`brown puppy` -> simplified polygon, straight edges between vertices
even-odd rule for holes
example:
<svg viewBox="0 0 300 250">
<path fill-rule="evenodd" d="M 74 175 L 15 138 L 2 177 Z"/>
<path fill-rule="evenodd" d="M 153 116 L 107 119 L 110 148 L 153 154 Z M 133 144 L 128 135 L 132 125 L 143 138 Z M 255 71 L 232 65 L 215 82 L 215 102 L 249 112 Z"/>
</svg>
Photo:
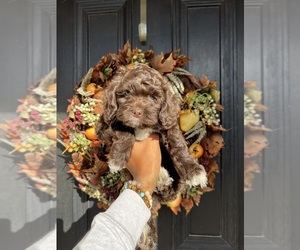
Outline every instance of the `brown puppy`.
<svg viewBox="0 0 300 250">
<path fill-rule="evenodd" d="M 180 178 L 180 183 L 186 183 L 190 185 L 205 187 L 207 182 L 206 172 L 203 166 L 199 164 L 197 160 L 192 157 L 188 151 L 188 147 L 180 129 L 178 120 L 180 107 L 180 101 L 170 90 L 169 83 L 164 81 L 163 77 L 155 69 L 143 64 L 139 64 L 131 68 L 121 67 L 107 87 L 104 91 L 104 113 L 100 120 L 98 128 L 98 133 L 101 140 L 106 144 L 109 155 L 109 166 L 112 173 L 126 167 L 135 140 L 142 140 L 153 132 L 160 134 L 161 141 L 167 149 L 172 159 L 175 168 Z"/>
</svg>

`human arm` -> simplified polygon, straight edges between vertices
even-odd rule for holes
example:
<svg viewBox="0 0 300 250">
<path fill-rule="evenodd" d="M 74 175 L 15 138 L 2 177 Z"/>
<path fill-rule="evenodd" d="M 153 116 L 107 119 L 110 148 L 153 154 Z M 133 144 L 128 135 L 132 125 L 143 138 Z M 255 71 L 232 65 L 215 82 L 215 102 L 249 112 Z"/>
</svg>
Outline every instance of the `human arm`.
<svg viewBox="0 0 300 250">
<path fill-rule="evenodd" d="M 137 193 L 131 190 L 124 190 L 119 196 L 114 203 L 110 206 L 106 212 L 97 214 L 92 223 L 91 229 L 80 242 L 76 246 L 73 250 L 87 250 L 91 249 L 95 250 L 110 249 L 134 249 L 145 225 L 150 217 L 150 211 Z M 127 167 L 134 179 L 150 192 L 152 193 L 156 185 L 158 177 L 161 161 L 161 156 L 158 136 L 153 134 L 144 140 L 135 142 Z"/>
</svg>

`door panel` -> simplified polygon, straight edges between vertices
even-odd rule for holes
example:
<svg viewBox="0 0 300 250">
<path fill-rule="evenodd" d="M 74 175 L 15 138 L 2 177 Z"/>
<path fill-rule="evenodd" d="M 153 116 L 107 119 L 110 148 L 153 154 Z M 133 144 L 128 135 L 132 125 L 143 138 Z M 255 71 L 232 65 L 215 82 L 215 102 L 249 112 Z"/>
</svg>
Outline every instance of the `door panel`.
<svg viewBox="0 0 300 250">
<path fill-rule="evenodd" d="M 249 192 L 245 193 L 245 248 L 250 250 L 259 248 L 270 249 L 290 249 L 291 234 L 290 229 L 292 218 L 287 211 L 290 211 L 291 195 L 290 176 L 294 176 L 292 172 L 290 140 L 291 140 L 290 119 L 290 107 L 289 105 L 291 93 L 288 71 L 288 50 L 289 37 L 287 32 L 288 26 L 287 19 L 288 15 L 287 6 L 288 1 L 284 0 L 269 0 L 265 1 L 259 0 L 245 0 L 245 81 L 253 80 L 257 80 L 257 89 L 262 91 L 262 96 L 263 104 L 269 108 L 263 116 L 263 124 L 275 130 L 265 134 L 269 144 L 263 152 L 259 165 L 262 173 L 256 175 L 253 184 L 253 190 Z"/>
<path fill-rule="evenodd" d="M 177 36 L 176 43 L 184 53 L 188 54 L 193 59 L 192 63 L 188 64 L 188 69 L 195 75 L 207 74 L 210 79 L 216 79 L 221 92 L 222 104 L 226 107 L 222 116 L 222 124 L 231 130 L 223 134 L 226 144 L 225 149 L 223 149 L 220 164 L 221 172 L 216 181 L 216 191 L 203 195 L 199 207 L 195 209 L 186 217 L 182 214 L 178 216 L 171 216 L 163 219 L 169 218 L 169 225 L 164 228 L 173 228 L 172 240 L 161 249 L 243 249 L 243 195 L 243 191 L 241 187 L 243 179 L 243 146 L 241 140 L 243 136 L 243 108 L 239 108 L 243 102 L 243 56 L 239 53 L 243 53 L 242 38 L 243 13 L 240 9 L 244 7 L 240 2 L 230 1 L 176 1 L 174 14 L 178 18 L 173 18 Z M 166 234 L 162 224 L 159 228 L 162 235 Z M 158 236 L 165 241 L 165 237 Z"/>
<path fill-rule="evenodd" d="M 221 172 L 216 179 L 216 190 L 202 196 L 200 205 L 187 216 L 182 212 L 178 216 L 172 215 L 171 211 L 164 207 L 159 211 L 158 226 L 159 242 L 158 249 L 166 250 L 171 249 L 243 249 L 243 112 L 243 49 L 242 44 L 243 32 L 243 2 L 235 0 L 215 1 L 191 1 L 169 0 L 163 1 L 155 0 L 147 1 L 147 44 L 140 44 L 138 37 L 139 11 L 139 1 L 130 0 L 126 1 L 76 1 L 58 1 L 58 13 L 64 13 L 64 17 L 59 17 L 58 34 L 58 49 L 62 54 L 73 53 L 74 55 L 61 56 L 62 61 L 58 60 L 60 65 L 58 69 L 58 107 L 63 117 L 67 104 L 66 99 L 72 97 L 72 88 L 80 79 L 101 57 L 109 52 L 117 52 L 128 39 L 133 47 L 138 47 L 144 50 L 151 48 L 157 53 L 179 49 L 193 60 L 187 67 L 197 78 L 204 73 L 211 79 L 218 80 L 218 87 L 222 92 L 222 103 L 226 108 L 222 115 L 222 125 L 230 130 L 224 134 L 226 146 L 222 153 L 220 164 Z M 99 211 L 93 205 L 94 201 L 87 201 L 85 195 L 81 194 L 82 201 L 76 191 L 72 189 L 73 184 L 66 174 L 65 160 L 61 160 L 59 179 L 61 187 L 59 195 L 63 205 L 58 204 L 59 215 L 58 240 L 58 249 L 76 244 L 73 239 L 79 239 L 89 227 L 94 214 Z M 67 40 L 72 42 L 68 46 L 63 42 Z M 67 240 L 65 236 L 70 236 Z"/>
<path fill-rule="evenodd" d="M 77 77 L 79 79 L 86 73 L 88 69 L 96 64 L 104 54 L 105 55 L 110 51 L 116 52 L 116 51 L 123 46 L 125 26 L 127 22 L 123 19 L 126 17 L 126 1 L 116 1 L 112 4 L 108 2 L 92 1 L 77 1 L 75 8 L 76 8 L 76 40 L 77 41 L 76 48 L 76 61 L 78 64 L 76 69 L 78 73 Z"/>
</svg>

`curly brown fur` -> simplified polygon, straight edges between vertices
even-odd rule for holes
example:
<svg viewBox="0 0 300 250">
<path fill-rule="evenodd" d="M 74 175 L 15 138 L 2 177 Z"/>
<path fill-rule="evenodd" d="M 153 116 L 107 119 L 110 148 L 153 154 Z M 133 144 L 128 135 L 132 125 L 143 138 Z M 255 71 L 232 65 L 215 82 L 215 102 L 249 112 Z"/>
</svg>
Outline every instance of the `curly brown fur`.
<svg viewBox="0 0 300 250">
<path fill-rule="evenodd" d="M 190 154 L 185 140 L 179 127 L 178 121 L 180 106 L 180 102 L 178 98 L 171 93 L 169 85 L 157 71 L 143 64 L 139 64 L 131 68 L 121 67 L 105 90 L 104 99 L 104 112 L 98 128 L 100 139 L 107 144 L 109 155 L 109 164 L 112 171 L 116 171 L 126 166 L 128 160 L 135 140 L 135 136 L 134 131 L 138 129 L 147 129 L 151 128 L 153 132 L 158 132 L 161 136 L 162 142 L 168 150 L 172 159 L 175 168 L 179 175 L 181 182 L 187 181 L 190 185 L 201 185 L 202 187 L 206 185 L 206 174 L 204 168 Z"/>
</svg>

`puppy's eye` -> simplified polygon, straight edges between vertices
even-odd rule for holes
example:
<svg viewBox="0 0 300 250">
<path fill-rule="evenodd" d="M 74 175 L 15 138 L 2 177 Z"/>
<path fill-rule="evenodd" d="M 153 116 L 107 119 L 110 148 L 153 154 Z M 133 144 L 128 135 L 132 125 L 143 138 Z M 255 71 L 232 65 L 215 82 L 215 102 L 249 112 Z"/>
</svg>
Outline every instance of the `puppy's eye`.
<svg viewBox="0 0 300 250">
<path fill-rule="evenodd" d="M 125 92 L 120 92 L 116 93 L 116 95 L 118 98 L 127 97 L 131 95 L 129 91 L 123 91 Z"/>
<path fill-rule="evenodd" d="M 127 97 L 131 95 L 129 91 L 125 91 L 127 92 L 124 92 L 124 97 Z"/>
<path fill-rule="evenodd" d="M 154 100 L 157 100 L 159 98 L 155 95 L 153 94 L 149 96 L 151 97 L 150 98 Z"/>
</svg>

